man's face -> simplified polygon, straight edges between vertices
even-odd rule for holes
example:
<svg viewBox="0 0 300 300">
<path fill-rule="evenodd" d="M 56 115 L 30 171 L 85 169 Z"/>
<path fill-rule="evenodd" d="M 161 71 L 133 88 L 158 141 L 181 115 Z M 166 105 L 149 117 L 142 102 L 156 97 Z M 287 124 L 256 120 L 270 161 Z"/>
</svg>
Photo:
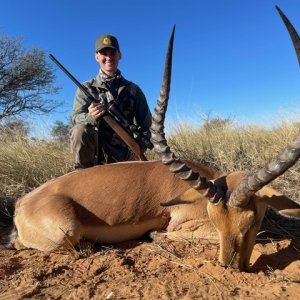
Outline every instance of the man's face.
<svg viewBox="0 0 300 300">
<path fill-rule="evenodd" d="M 108 75 L 111 76 L 115 74 L 118 68 L 118 64 L 120 59 L 121 59 L 121 53 L 115 49 L 107 47 L 102 49 L 98 52 L 97 52 L 95 56 L 96 60 L 100 65 L 103 72 Z"/>
</svg>

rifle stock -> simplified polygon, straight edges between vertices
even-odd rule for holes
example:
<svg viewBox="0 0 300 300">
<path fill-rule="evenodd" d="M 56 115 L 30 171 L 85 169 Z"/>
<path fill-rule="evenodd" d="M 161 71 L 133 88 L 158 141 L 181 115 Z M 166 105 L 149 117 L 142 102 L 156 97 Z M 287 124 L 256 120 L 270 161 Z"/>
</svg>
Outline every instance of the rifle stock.
<svg viewBox="0 0 300 300">
<path fill-rule="evenodd" d="M 109 115 L 104 115 L 103 118 L 106 123 L 111 127 L 126 144 L 137 157 L 142 161 L 146 161 L 147 159 L 141 150 L 141 148 L 139 145 L 127 132 L 114 118 Z"/>
<path fill-rule="evenodd" d="M 142 151 L 140 146 L 130 134 L 123 128 L 121 124 L 120 125 L 112 115 L 111 117 L 111 111 L 110 114 L 103 115 L 103 119 L 112 129 L 124 142 L 137 158 L 142 161 L 146 161 L 147 160 L 145 156 Z M 95 101 L 94 97 L 90 94 L 86 88 L 63 66 L 52 54 L 49 54 L 49 58 L 72 80 L 77 86 L 91 101 Z M 99 152 L 97 148 L 97 150 L 97 155 Z"/>
</svg>

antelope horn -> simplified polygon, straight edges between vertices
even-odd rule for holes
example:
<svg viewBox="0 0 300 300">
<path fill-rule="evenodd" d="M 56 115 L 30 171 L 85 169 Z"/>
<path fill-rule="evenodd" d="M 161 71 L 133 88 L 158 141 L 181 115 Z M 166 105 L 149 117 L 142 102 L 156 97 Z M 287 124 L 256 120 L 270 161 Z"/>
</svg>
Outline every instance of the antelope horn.
<svg viewBox="0 0 300 300">
<path fill-rule="evenodd" d="M 297 55 L 299 66 L 300 64 L 300 40 L 299 36 L 297 32 L 291 23 L 285 15 L 277 5 L 275 6 L 281 17 L 288 31 L 293 43 Z"/>
<path fill-rule="evenodd" d="M 300 131 L 296 136 L 292 143 L 285 149 L 274 159 L 263 168 L 262 168 L 253 175 L 249 175 L 244 178 L 239 185 L 232 193 L 228 202 L 228 205 L 235 207 L 241 207 L 247 205 L 250 195 L 256 192 L 282 174 L 291 167 L 299 160 L 300 156 Z M 285 24 L 290 35 L 295 48 L 299 63 L 300 65 L 300 39 L 298 34 L 293 26 L 277 5 L 276 8 Z"/>
<path fill-rule="evenodd" d="M 203 191 L 204 196 L 206 196 L 214 203 L 218 203 L 221 199 L 225 197 L 226 191 L 209 181 L 198 173 L 196 173 L 183 162 L 179 159 L 175 157 L 174 153 L 170 149 L 165 138 L 164 127 L 165 114 L 167 109 L 171 80 L 172 61 L 173 45 L 175 31 L 175 27 L 174 25 L 167 51 L 162 84 L 159 96 L 152 120 L 151 131 L 151 140 L 154 146 L 154 150 L 159 154 L 163 163 L 169 167 L 169 170 L 181 179 L 186 181 L 189 185 L 195 189 Z"/>
</svg>

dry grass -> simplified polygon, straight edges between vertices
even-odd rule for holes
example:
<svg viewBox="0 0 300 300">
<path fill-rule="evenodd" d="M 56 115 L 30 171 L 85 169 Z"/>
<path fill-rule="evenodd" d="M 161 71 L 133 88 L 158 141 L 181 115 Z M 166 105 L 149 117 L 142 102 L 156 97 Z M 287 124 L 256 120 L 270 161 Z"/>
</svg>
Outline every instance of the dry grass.
<svg viewBox="0 0 300 300">
<path fill-rule="evenodd" d="M 292 140 L 299 130 L 300 124 L 283 123 L 272 129 L 249 126 L 234 125 L 230 122 L 219 122 L 208 122 L 201 126 L 194 126 L 183 123 L 176 125 L 168 136 L 168 142 L 173 151 L 181 158 L 193 160 L 226 172 L 241 170 L 253 171 L 263 166 Z M 17 136 L 9 137 L 0 135 L 0 189 L 3 195 L 18 197 L 51 178 L 67 173 L 73 169 L 73 164 L 68 142 L 64 143 L 40 140 L 34 141 Z M 297 164 L 272 184 L 300 203 L 300 191 L 294 187 L 298 187 L 300 180 L 300 166 L 298 162 Z M 151 150 L 146 156 L 150 159 L 158 158 Z"/>
<path fill-rule="evenodd" d="M 251 126 L 243 126 L 230 124 L 203 126 L 194 127 L 188 124 L 180 124 L 175 127 L 168 139 L 170 147 L 181 158 L 194 160 L 217 169 L 228 173 L 233 171 L 242 170 L 252 172 L 262 167 L 281 152 L 281 150 L 289 144 L 299 131 L 300 124 L 293 124 L 283 123 L 275 128 L 269 129 Z M 300 203 L 300 192 L 298 188 L 300 180 L 300 165 L 299 162 L 283 175 L 274 181 L 272 185 Z"/>
<path fill-rule="evenodd" d="M 72 160 L 68 144 L 48 141 L 35 141 L 24 138 L 17 135 L 12 138 L 0 136 L 0 189 L 2 193 L 8 196 L 14 196 L 18 197 L 43 183 L 48 180 L 66 173 L 72 169 Z"/>
</svg>

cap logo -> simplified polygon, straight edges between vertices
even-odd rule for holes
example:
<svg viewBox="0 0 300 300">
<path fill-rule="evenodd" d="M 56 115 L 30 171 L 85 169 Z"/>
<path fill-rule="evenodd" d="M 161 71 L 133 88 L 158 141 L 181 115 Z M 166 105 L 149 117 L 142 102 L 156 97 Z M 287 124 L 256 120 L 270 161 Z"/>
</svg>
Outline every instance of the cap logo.
<svg viewBox="0 0 300 300">
<path fill-rule="evenodd" d="M 103 44 L 106 45 L 111 44 L 111 41 L 109 37 L 104 37 L 103 40 Z"/>
</svg>

